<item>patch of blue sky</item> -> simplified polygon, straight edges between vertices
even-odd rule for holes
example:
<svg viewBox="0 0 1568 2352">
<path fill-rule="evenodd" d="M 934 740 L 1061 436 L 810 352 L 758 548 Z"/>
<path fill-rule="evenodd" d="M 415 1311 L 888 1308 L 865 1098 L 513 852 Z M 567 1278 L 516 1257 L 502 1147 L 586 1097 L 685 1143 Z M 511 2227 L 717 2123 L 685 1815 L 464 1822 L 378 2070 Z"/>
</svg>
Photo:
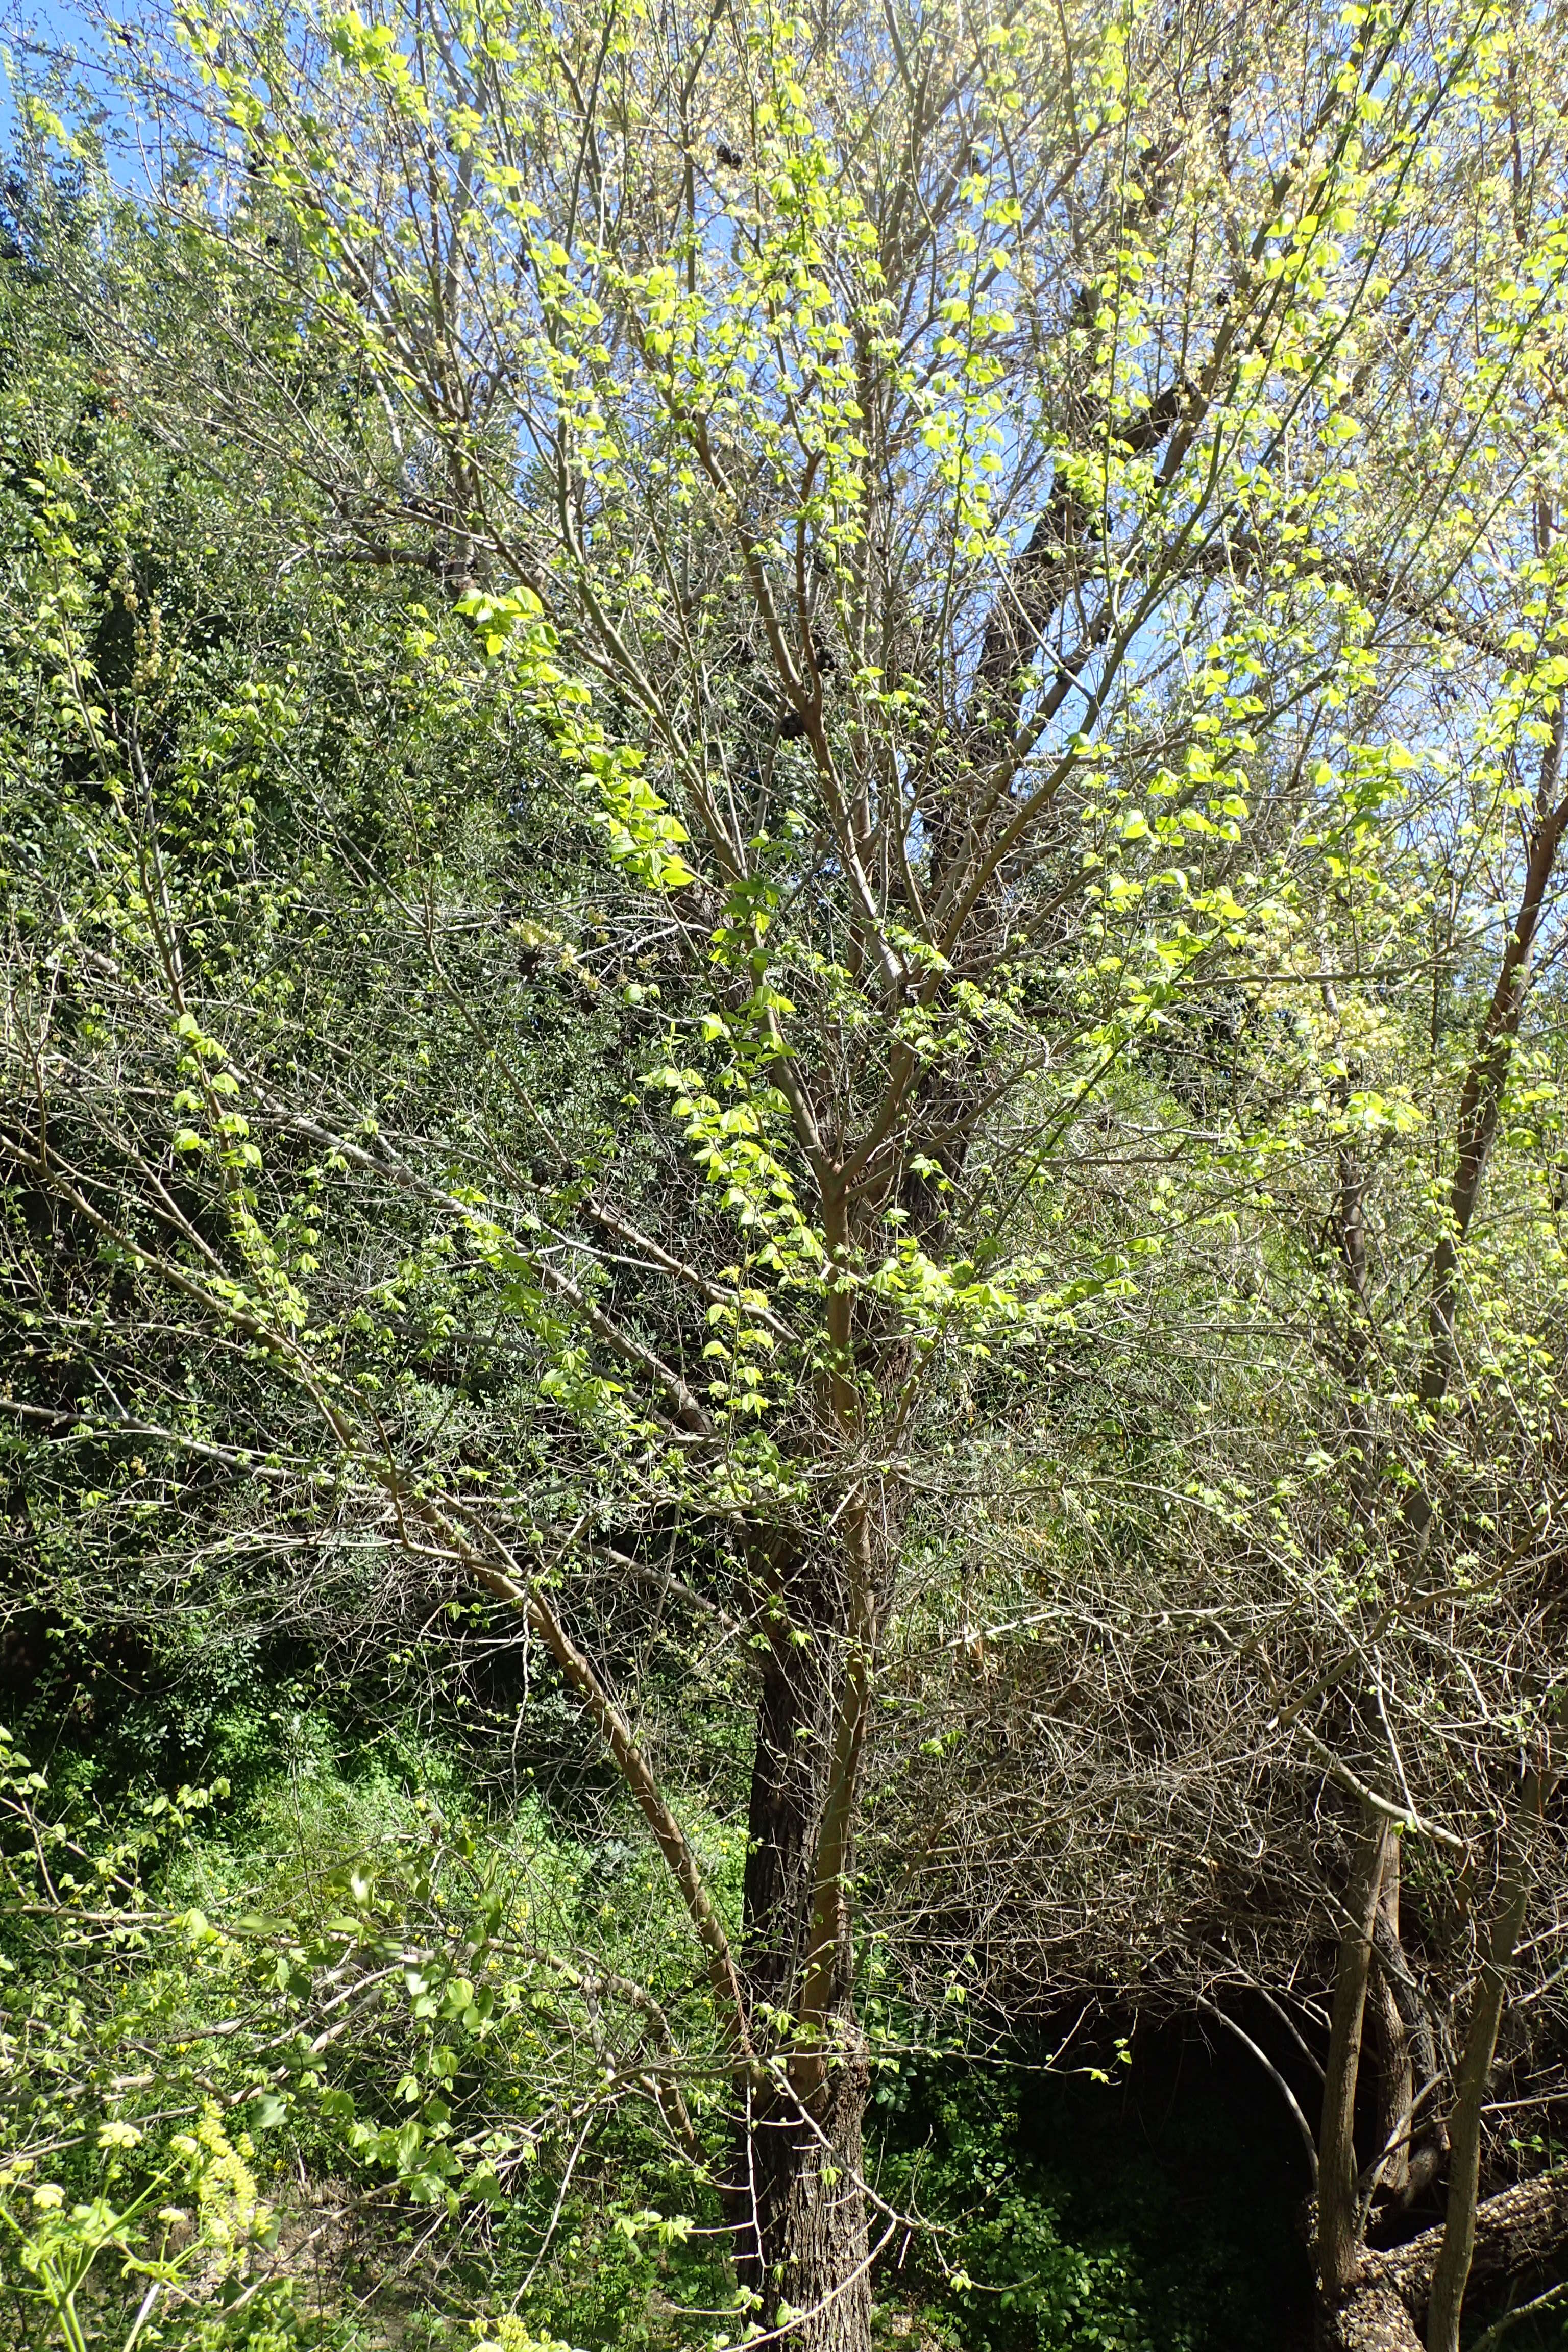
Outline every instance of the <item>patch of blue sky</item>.
<svg viewBox="0 0 1568 2352">
<path fill-rule="evenodd" d="M 123 111 L 110 69 L 106 20 L 89 10 L 63 0 L 31 0 L 31 5 L 6 7 L 0 15 L 0 57 L 5 62 L 0 77 L 0 141 L 8 153 L 15 151 L 20 126 L 18 106 L 21 90 L 40 88 L 63 70 L 68 84 L 79 84 L 84 100 L 95 108 Z"/>
</svg>

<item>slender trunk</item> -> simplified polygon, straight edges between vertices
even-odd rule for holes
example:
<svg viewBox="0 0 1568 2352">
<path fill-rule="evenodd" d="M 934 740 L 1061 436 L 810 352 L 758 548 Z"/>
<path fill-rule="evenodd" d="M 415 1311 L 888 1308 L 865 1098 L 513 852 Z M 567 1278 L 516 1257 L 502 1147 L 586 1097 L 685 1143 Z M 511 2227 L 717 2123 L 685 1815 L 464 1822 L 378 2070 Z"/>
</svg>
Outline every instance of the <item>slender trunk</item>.
<svg viewBox="0 0 1568 2352">
<path fill-rule="evenodd" d="M 1459 1252 L 1471 1229 L 1497 1129 L 1513 1049 L 1532 978 L 1535 948 L 1568 818 L 1568 799 L 1559 801 L 1568 699 L 1559 703 L 1550 739 L 1542 750 L 1535 809 L 1530 833 L 1522 898 L 1464 1083 L 1458 1112 L 1456 1159 L 1448 1202 L 1448 1225 L 1434 1254 L 1426 1361 L 1417 1391 L 1422 1404 L 1430 1413 L 1445 1401 L 1457 1360 L 1456 1319 L 1459 1291 Z M 1412 1487 L 1404 1514 L 1420 1552 L 1430 1540 L 1435 1505 L 1426 1486 Z"/>
<path fill-rule="evenodd" d="M 1433 1256 L 1426 1356 L 1417 1392 L 1427 1413 L 1435 1414 L 1447 1396 L 1456 1362 L 1460 1251 L 1471 1230 L 1497 1131 L 1511 1058 L 1532 976 L 1535 947 L 1568 820 L 1568 799 L 1560 799 L 1568 702 L 1560 702 L 1542 758 L 1520 908 L 1462 1088 L 1447 1228 Z M 1369 1831 L 1357 1857 L 1338 1963 L 1324 2095 L 1317 2231 L 1321 2295 L 1318 2333 L 1324 2352 L 1405 2352 L 1417 2342 L 1409 2313 L 1381 2276 L 1363 2275 L 1363 2225 L 1353 2136 L 1354 2107 L 1373 1939 L 1380 1926 L 1392 1957 L 1399 1946 L 1378 1906 L 1384 1860 L 1372 1861 L 1378 1835 Z M 1510 1893 L 1494 1926 L 1493 1945 L 1472 2011 L 1452 2123 L 1449 2213 L 1429 2310 L 1427 2352 L 1458 2352 L 1459 2315 L 1473 2245 L 1479 2179 L 1480 2116 L 1500 2018 L 1505 1979 L 1522 1915 Z M 1385 2137 L 1409 2098 L 1409 2046 L 1391 1976 L 1375 1998 L 1382 2064 L 1380 2115 Z M 1357 1192 L 1342 1169 L 1340 1203 L 1341 1245 L 1352 1294 L 1364 1277 Z M 1430 1481 L 1413 1488 L 1401 1514 L 1415 1560 L 1424 1556 L 1436 1524 Z M 1406 2196 L 1435 2170 L 1442 2147 L 1441 2128 L 1429 2127 L 1415 2167 L 1406 2144 L 1400 2151 Z M 1394 1843 L 1385 1822 L 1380 1843 Z"/>
<path fill-rule="evenodd" d="M 1426 2352 L 1458 2352 L 1461 2311 L 1475 2244 L 1479 2195 L 1481 2130 L 1487 2091 L 1514 1952 L 1523 1922 L 1530 1890 L 1523 1852 L 1517 1854 L 1505 1884 L 1473 2003 L 1458 2069 L 1449 2123 L 1451 2144 L 1446 2221 L 1427 2306 Z"/>
<path fill-rule="evenodd" d="M 1378 2063 L 1378 2147 L 1383 2158 L 1382 2187 L 1396 2200 L 1404 2199 L 1410 2179 L 1411 2121 L 1415 2090 L 1412 2053 L 1391 1968 L 1382 1955 L 1399 1950 L 1400 1848 L 1397 1837 L 1390 1842 L 1386 1856 L 1375 1928 L 1376 1957 L 1372 1992 Z"/>
<path fill-rule="evenodd" d="M 1394 1827 L 1384 1815 L 1367 1811 L 1346 1898 L 1346 1914 L 1338 1956 L 1321 2127 L 1317 2248 L 1321 2294 L 1330 2310 L 1340 2304 L 1354 2285 L 1362 2255 L 1362 2222 L 1353 2126 L 1367 1992 L 1381 1891 Z"/>
</svg>

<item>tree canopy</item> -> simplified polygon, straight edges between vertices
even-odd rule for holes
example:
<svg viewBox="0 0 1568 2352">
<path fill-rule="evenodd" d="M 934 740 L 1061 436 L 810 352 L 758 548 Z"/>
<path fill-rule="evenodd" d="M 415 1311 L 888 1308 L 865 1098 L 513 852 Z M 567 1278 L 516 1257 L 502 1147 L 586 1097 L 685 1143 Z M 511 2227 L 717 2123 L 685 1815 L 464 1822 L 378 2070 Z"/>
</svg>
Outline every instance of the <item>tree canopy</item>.
<svg viewBox="0 0 1568 2352">
<path fill-rule="evenodd" d="M 1562 12 L 1476 5 L 783 9 L 770 0 L 272 9 L 192 5 L 116 18 L 78 58 L 21 48 L 4 280 L 5 1226 L 6 1587 L 24 1712 L 6 1753 L 17 2088 L 0 2195 L 33 2311 L 79 2352 L 118 2256 L 128 2345 L 280 2314 L 252 2133 L 289 2133 L 300 2181 L 351 2165 L 443 2243 L 531 2249 L 509 2320 L 481 2279 L 470 2308 L 510 2348 L 590 2144 L 685 2185 L 686 2206 L 621 2214 L 689 2282 L 690 2334 L 864 2352 L 910 2244 L 950 2283 L 969 2275 L 874 2120 L 899 2070 L 992 2054 L 1090 2012 L 1114 2028 L 1195 2012 L 1247 2053 L 1303 2139 L 1321 2343 L 1457 2351 L 1467 2285 L 1550 2297 L 1568 2222 L 1562 2126 L 1563 1025 L 1565 166 Z M 210 1858 L 240 1718 L 297 1785 L 321 1693 L 406 1799 L 326 1826 L 267 1890 Z M 111 1720 L 147 1677 L 200 1731 Z"/>
</svg>

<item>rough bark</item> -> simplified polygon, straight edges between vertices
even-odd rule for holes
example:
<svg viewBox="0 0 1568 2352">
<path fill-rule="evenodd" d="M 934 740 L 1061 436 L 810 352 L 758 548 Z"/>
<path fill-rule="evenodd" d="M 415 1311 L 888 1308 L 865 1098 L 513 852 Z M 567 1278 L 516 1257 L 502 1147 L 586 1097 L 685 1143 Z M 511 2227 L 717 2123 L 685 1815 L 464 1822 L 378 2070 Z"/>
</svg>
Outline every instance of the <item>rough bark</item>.
<svg viewBox="0 0 1568 2352">
<path fill-rule="evenodd" d="M 1325 2299 L 1319 2309 L 1318 2352 L 1422 2352 L 1420 2324 L 1426 2316 L 1447 2231 L 1440 2224 L 1399 2248 L 1363 2255 L 1357 2283 L 1336 2304 Z M 1521 2182 L 1485 2201 L 1476 2210 L 1468 2277 L 1472 2289 L 1558 2269 L 1568 2242 L 1568 2167 Z"/>
<path fill-rule="evenodd" d="M 762 2324 L 772 2330 L 789 2314 L 805 2313 L 788 2339 L 805 2352 L 864 2352 L 869 2343 L 870 2292 L 861 2134 L 869 2077 L 847 2000 L 847 1949 L 821 2048 L 826 2062 L 812 2068 L 812 2083 L 754 2082 L 737 2124 L 730 2205 L 738 2275 L 760 2297 Z M 797 2006 L 814 1904 L 825 1706 L 818 1641 L 796 1643 L 791 1629 L 821 1614 L 824 1597 L 787 1570 L 780 1582 L 777 1621 L 763 1663 L 749 1805 L 742 1967 L 758 2046 L 788 2053 L 765 2014 L 787 2017 Z"/>
<path fill-rule="evenodd" d="M 1521 2277 L 1560 2258 L 1568 2242 L 1568 2166 L 1519 2183 L 1480 2204 L 1476 2211 L 1469 2272 L 1470 2284 L 1477 2286 Z M 1373 2258 L 1413 2313 L 1425 2314 L 1446 2232 L 1439 2225 L 1390 2253 Z"/>
<path fill-rule="evenodd" d="M 1402 2200 L 1409 2186 L 1411 2121 L 1415 2087 L 1412 2053 L 1393 1969 L 1383 1955 L 1399 1950 L 1400 1848 L 1397 1838 L 1390 1841 L 1385 1861 L 1375 1929 L 1375 1961 L 1372 1982 L 1372 2000 L 1378 2063 L 1378 2147 L 1383 2153 L 1382 2187 L 1394 2200 Z"/>
<path fill-rule="evenodd" d="M 803 1881 L 812 1809 L 810 1755 L 815 1713 L 806 1657 L 783 1629 L 764 1655 L 748 1810 L 748 1845 L 744 1873 L 742 1969 L 751 2007 L 787 2008 L 799 1962 Z"/>
<path fill-rule="evenodd" d="M 1354 2117 L 1366 2000 L 1381 1889 L 1389 1850 L 1396 1833 L 1385 1816 L 1367 1810 L 1349 1887 L 1336 1973 L 1320 2139 L 1317 2241 L 1317 2265 L 1322 2295 L 1328 2307 L 1336 2309 L 1357 2280 L 1362 2255 L 1362 2216 L 1354 2133 Z"/>
<path fill-rule="evenodd" d="M 1355 2288 L 1337 2305 L 1324 2303 L 1321 2307 L 1317 2340 L 1318 2352 L 1422 2352 L 1421 2342 L 1405 2304 L 1394 2288 L 1370 2280 Z"/>
<path fill-rule="evenodd" d="M 1408 2148 L 1404 2184 L 1394 2202 L 1402 2209 L 1409 2206 L 1437 2179 L 1447 2162 L 1449 2146 L 1446 2118 L 1430 2105 L 1430 2094 L 1440 2070 L 1431 2017 L 1395 1930 L 1384 1908 L 1380 1912 L 1374 1933 L 1377 1979 L 1396 2011 L 1422 2113 Z"/>
<path fill-rule="evenodd" d="M 762 2297 L 762 2323 L 769 2329 L 801 2313 L 789 2339 L 805 2352 L 863 2352 L 870 2338 L 869 2245 L 863 2180 L 863 2126 L 869 2074 L 857 2037 L 847 2029 L 820 2088 L 807 2105 L 774 2092 L 754 2105 L 747 2137 L 748 2179 L 743 2188 L 750 2252 L 742 2274 Z"/>
</svg>

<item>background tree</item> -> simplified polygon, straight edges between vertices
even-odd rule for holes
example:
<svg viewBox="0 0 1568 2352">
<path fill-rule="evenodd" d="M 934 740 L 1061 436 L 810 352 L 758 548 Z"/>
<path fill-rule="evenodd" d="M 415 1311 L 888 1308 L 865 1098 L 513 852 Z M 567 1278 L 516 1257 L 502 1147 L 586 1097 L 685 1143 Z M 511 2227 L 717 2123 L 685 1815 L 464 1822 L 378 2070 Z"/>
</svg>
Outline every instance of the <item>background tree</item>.
<svg viewBox="0 0 1568 2352">
<path fill-rule="evenodd" d="M 989 1973 L 1005 2007 L 1048 1998 L 1068 1972 L 1199 2000 L 1269 2068 L 1300 2124 L 1319 2184 L 1317 2225 L 1331 2341 L 1450 2341 L 1475 2230 L 1488 2082 L 1509 1998 L 1522 1999 L 1531 2023 L 1509 2053 L 1508 2123 L 1492 2128 L 1494 2179 L 1508 2177 L 1503 2140 L 1561 2094 L 1562 2024 L 1553 2019 L 1561 1861 L 1551 1801 L 1561 1736 L 1557 1231 L 1560 611 L 1548 517 L 1535 516 L 1540 549 L 1521 562 L 1523 669 L 1497 681 L 1485 719 L 1426 802 L 1402 800 L 1396 839 L 1342 863 L 1310 926 L 1320 999 L 1260 988 L 1225 1041 L 1226 1076 L 1194 1105 L 1212 1137 L 1212 1169 L 1268 1174 L 1166 1257 L 1158 1368 L 1128 1317 L 1144 1390 L 1143 1430 L 1079 1423 L 1079 1444 L 1110 1436 L 1110 1461 L 1075 1486 L 1071 1448 L 1057 1466 L 1065 1511 L 1049 1554 L 1056 1579 L 987 1599 L 1005 1643 L 988 1644 L 990 1685 L 949 1701 L 971 1729 L 955 1760 L 967 1801 L 909 1792 L 915 1812 L 943 1824 L 934 1851 L 952 1907 L 936 1952 L 973 1941 L 982 1915 Z M 1561 2175 L 1502 2193 L 1479 2223 L 1487 2271 L 1549 2262 L 1563 2221 Z M 1395 2253 L 1368 2254 L 1367 2227 L 1406 2234 L 1436 2180 L 1447 2184 L 1447 2225 Z M 1182 1318 L 1206 1290 L 1237 1349 L 1182 1353 Z M 1377 2121 L 1355 2109 L 1367 2036 L 1378 2061 Z M 1313 1922 L 1325 1940 L 1323 2007 L 1301 1961 Z M 1105 1852 L 1101 1776 L 1113 1755 L 1117 1837 Z M 1454 879 L 1458 859 L 1487 880 L 1488 918 Z M 1054 1882 L 1058 1903 L 1042 1916 L 1016 1895 Z M 1261 1995 L 1240 2016 L 1226 1988 Z"/>
</svg>

